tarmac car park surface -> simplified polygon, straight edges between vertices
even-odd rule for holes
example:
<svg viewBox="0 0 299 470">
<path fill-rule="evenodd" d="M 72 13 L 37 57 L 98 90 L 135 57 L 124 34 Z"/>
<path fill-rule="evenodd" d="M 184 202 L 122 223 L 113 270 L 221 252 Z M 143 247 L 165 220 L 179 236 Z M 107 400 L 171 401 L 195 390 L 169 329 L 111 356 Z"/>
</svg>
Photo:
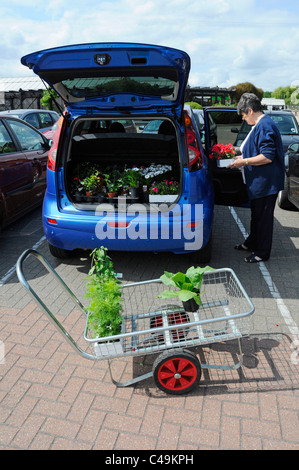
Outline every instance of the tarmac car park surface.
<svg viewBox="0 0 299 470">
<path fill-rule="evenodd" d="M 79 252 L 72 259 L 62 261 L 51 256 L 42 231 L 41 210 L 37 209 L 4 230 L 0 236 L 0 343 L 2 354 L 0 358 L 0 449 L 88 449 L 123 450 L 175 450 L 179 452 L 212 449 L 299 449 L 298 405 L 299 401 L 299 312 L 298 286 L 299 212 L 276 208 L 272 257 L 268 262 L 250 266 L 243 262 L 243 255 L 233 249 L 234 244 L 243 241 L 243 232 L 249 231 L 249 209 L 215 206 L 213 247 L 210 265 L 215 268 L 229 267 L 234 270 L 255 306 L 251 336 L 242 340 L 244 363 L 237 371 L 204 371 L 198 388 L 190 394 L 176 397 L 167 395 L 157 389 L 151 379 L 129 388 L 116 388 L 111 381 L 106 361 L 94 362 L 79 358 L 54 329 L 17 280 L 14 266 L 20 254 L 26 249 L 34 246 L 43 254 L 84 304 L 84 281 L 90 266 L 89 253 Z M 166 270 L 174 272 L 188 268 L 191 261 L 184 255 L 126 253 L 114 252 L 112 256 L 116 270 L 123 275 L 122 282 L 157 278 Z M 72 307 L 36 263 L 31 261 L 27 267 L 28 278 L 46 297 L 51 309 L 58 308 L 66 316 Z M 214 363 L 219 361 L 236 362 L 236 343 L 216 343 L 196 350 L 199 357 Z M 116 375 L 128 379 L 150 368 L 154 358 L 149 356 L 144 358 L 118 360 L 112 365 Z M 72 333 L 82 335 L 77 326 L 77 321 L 72 321 Z"/>
</svg>

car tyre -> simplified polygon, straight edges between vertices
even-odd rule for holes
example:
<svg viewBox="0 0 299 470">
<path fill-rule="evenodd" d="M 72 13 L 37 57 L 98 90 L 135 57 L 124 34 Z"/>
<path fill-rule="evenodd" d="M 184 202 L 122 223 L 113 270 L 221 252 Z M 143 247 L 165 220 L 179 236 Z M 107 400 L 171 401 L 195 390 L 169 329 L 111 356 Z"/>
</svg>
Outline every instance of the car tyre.
<svg viewBox="0 0 299 470">
<path fill-rule="evenodd" d="M 288 192 L 285 188 L 284 190 L 282 190 L 278 193 L 277 202 L 279 207 L 284 210 L 290 210 L 295 208 L 293 204 L 289 201 L 288 196 Z"/>
<path fill-rule="evenodd" d="M 208 242 L 207 243 L 204 248 L 193 253 L 192 254 L 192 259 L 195 264 L 200 265 L 209 263 L 211 259 L 212 255 L 212 241 L 213 235 L 211 230 Z"/>
<path fill-rule="evenodd" d="M 49 243 L 49 249 L 51 254 L 55 257 L 60 259 L 64 259 L 72 257 L 73 253 L 72 251 L 59 248 L 54 246 Z"/>
</svg>

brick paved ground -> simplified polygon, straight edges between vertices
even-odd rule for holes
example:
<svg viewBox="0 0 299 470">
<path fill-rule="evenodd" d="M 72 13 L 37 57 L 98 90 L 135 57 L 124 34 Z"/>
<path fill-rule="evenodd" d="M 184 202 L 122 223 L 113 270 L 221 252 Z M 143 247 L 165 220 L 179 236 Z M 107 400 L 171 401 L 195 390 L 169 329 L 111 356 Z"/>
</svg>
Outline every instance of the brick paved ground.
<svg viewBox="0 0 299 470">
<path fill-rule="evenodd" d="M 5 363 L 0 365 L 0 449 L 78 449 L 145 450 L 258 449 L 299 449 L 298 411 L 299 407 L 299 366 L 294 363 L 298 356 L 292 346 L 293 338 L 257 265 L 247 266 L 242 260 L 242 255 L 231 250 L 231 245 L 243 240 L 227 208 L 218 208 L 216 210 L 212 266 L 216 268 L 226 266 L 234 269 L 255 305 L 252 336 L 243 339 L 244 363 L 240 369 L 233 371 L 204 370 L 199 388 L 190 394 L 177 397 L 166 395 L 155 387 L 152 378 L 139 383 L 134 387 L 118 388 L 112 383 L 106 361 L 91 362 L 77 354 L 54 328 L 13 275 L 0 288 L 0 338 L 5 348 Z M 298 212 L 285 212 L 277 209 L 273 256 L 267 265 L 272 280 L 277 286 L 286 306 L 298 325 L 298 231 L 299 227 Z M 183 270 L 191 263 L 184 258 L 162 255 L 158 257 L 147 254 L 113 254 L 116 270 L 123 273 L 125 282 L 158 277 L 165 270 Z M 35 288 L 42 292 L 53 310 L 57 309 L 73 336 L 79 340 L 83 333 L 78 311 L 54 285 L 34 260 L 28 263 L 28 278 Z M 45 255 L 74 292 L 83 301 L 83 280 L 89 268 L 89 260 L 83 255 L 64 263 L 52 259 L 44 242 L 38 250 Z M 13 238 L 13 230 L 3 232 L 1 239 L 1 258 L 6 252 L 4 274 L 24 248 L 32 246 L 43 234 L 37 225 L 36 230 L 24 232 L 21 238 Z M 201 362 L 232 364 L 237 361 L 237 344 L 233 342 L 219 343 L 196 350 Z M 115 378 L 125 380 L 151 370 L 154 356 L 115 360 L 112 367 Z M 248 228 L 248 215 L 246 210 L 237 209 L 244 224 Z M 8 233 L 15 246 L 8 250 Z"/>
</svg>

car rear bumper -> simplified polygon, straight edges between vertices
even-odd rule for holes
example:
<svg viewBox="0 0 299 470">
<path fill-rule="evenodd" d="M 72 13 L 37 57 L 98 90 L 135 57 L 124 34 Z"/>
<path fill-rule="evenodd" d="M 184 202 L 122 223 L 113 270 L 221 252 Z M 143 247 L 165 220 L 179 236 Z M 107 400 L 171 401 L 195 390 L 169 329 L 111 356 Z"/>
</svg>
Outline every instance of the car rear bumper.
<svg viewBox="0 0 299 470">
<path fill-rule="evenodd" d="M 43 222 L 46 238 L 50 244 L 65 250 L 84 249 L 93 249 L 103 245 L 111 250 L 122 251 L 140 251 L 163 252 L 183 253 L 202 249 L 208 241 L 212 225 L 213 209 L 204 210 L 203 204 L 184 204 L 183 206 L 177 205 L 170 211 L 151 214 L 115 214 L 99 213 L 80 216 L 80 213 L 72 214 L 63 214 L 59 212 L 47 211 L 44 204 Z"/>
</svg>

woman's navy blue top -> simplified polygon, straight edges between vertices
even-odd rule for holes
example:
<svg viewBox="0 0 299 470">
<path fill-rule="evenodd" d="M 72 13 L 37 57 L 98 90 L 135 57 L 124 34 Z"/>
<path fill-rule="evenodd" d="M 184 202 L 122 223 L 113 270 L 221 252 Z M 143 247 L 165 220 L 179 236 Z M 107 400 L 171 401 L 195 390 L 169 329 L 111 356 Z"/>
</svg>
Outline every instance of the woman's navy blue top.
<svg viewBox="0 0 299 470">
<path fill-rule="evenodd" d="M 273 162 L 258 166 L 244 166 L 245 176 L 249 199 L 256 199 L 270 195 L 275 194 L 284 189 L 285 171 L 283 146 L 279 130 L 269 115 L 265 114 L 255 126 L 252 130 L 243 148 L 242 154 L 244 159 L 256 156 L 262 154 Z"/>
</svg>

